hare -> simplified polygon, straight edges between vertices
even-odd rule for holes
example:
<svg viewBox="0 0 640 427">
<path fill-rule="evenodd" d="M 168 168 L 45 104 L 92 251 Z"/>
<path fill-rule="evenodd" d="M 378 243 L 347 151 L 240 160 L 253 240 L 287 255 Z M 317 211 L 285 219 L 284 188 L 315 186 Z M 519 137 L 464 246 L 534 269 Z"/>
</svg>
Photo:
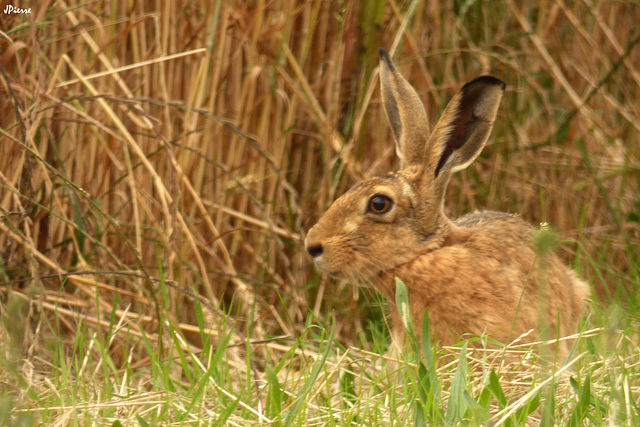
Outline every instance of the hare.
<svg viewBox="0 0 640 427">
<path fill-rule="evenodd" d="M 491 132 L 505 88 L 503 81 L 491 76 L 483 76 L 466 83 L 450 102 L 431 134 L 424 108 L 417 93 L 396 69 L 388 53 L 380 48 L 380 70 L 382 101 L 394 135 L 396 152 L 401 162 L 401 171 L 361 181 L 339 198 L 307 233 L 305 247 L 320 271 L 329 277 L 369 282 L 388 298 L 394 340 L 396 345 L 404 339 L 404 328 L 395 303 L 396 277 L 406 284 L 409 295 L 409 308 L 415 327 L 420 328 L 426 309 L 429 317 L 431 336 L 442 345 L 453 345 L 465 335 L 485 335 L 502 343 L 508 343 L 533 329 L 526 339 L 538 339 L 545 330 L 548 338 L 576 334 L 579 317 L 584 308 L 584 299 L 590 295 L 589 287 L 552 252 L 538 257 L 533 240 L 534 228 L 513 214 L 488 211 L 467 214 L 452 222 L 443 212 L 445 191 L 452 174 L 467 167 L 480 153 Z M 558 351 L 566 355 L 569 346 L 561 340 Z"/>
</svg>

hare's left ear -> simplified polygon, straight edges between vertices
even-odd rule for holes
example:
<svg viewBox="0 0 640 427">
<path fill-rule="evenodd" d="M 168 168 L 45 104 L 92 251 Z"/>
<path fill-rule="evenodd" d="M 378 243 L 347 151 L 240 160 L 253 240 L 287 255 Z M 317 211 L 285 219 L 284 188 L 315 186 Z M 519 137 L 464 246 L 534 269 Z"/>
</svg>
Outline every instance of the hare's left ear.
<svg viewBox="0 0 640 427">
<path fill-rule="evenodd" d="M 380 56 L 380 74 L 383 105 L 392 128 L 396 144 L 396 152 L 401 161 L 402 168 L 412 165 L 422 165 L 424 160 L 424 148 L 429 135 L 429 127 L 425 110 L 419 96 L 413 88 L 396 69 L 387 51 L 381 48 L 379 52 Z"/>
<path fill-rule="evenodd" d="M 432 174 L 430 179 L 435 179 L 444 172 L 452 173 L 465 168 L 480 154 L 491 132 L 505 88 L 504 82 L 492 76 L 481 76 L 467 83 L 454 97 L 447 106 L 426 144 L 426 156 L 425 160 L 427 168 Z"/>
</svg>

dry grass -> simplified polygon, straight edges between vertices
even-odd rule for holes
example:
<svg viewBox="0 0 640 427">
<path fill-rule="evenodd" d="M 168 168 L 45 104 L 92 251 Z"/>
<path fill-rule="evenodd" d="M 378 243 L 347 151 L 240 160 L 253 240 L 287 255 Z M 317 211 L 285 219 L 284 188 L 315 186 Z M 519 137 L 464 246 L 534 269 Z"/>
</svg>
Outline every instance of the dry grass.
<svg viewBox="0 0 640 427">
<path fill-rule="evenodd" d="M 42 375 L 50 371 L 56 353 L 48 343 L 53 338 L 71 353 L 79 331 L 112 338 L 105 352 L 116 366 L 142 366 L 151 360 L 146 341 L 163 357 L 177 356 L 167 324 L 183 334 L 182 348 L 195 353 L 224 336 L 220 324 L 232 320 L 228 357 L 243 365 L 249 347 L 259 365 L 278 364 L 275 350 L 264 347 L 275 335 L 294 339 L 309 330 L 304 323 L 336 320 L 335 339 L 347 346 L 361 347 L 367 318 L 380 316 L 366 291 L 318 277 L 302 248 L 303 234 L 336 197 L 365 175 L 384 173 L 396 166 L 390 132 L 379 101 L 376 48 L 386 46 L 422 96 L 432 123 L 455 91 L 466 81 L 485 72 L 498 76 L 509 84 L 490 144 L 469 171 L 454 177 L 447 199 L 452 216 L 483 208 L 517 212 L 533 223 L 548 222 L 566 238 L 560 253 L 588 279 L 605 305 L 613 299 L 638 308 L 638 245 L 640 241 L 640 31 L 640 5 L 634 2 L 552 1 L 541 3 L 506 1 L 499 9 L 482 2 L 366 2 L 299 1 L 127 2 L 41 2 L 27 15 L 0 15 L 0 316 L 5 319 L 0 338 L 12 346 L 5 356 Z M 118 324 L 126 334 L 105 332 Z M 211 328 L 209 339 L 201 331 Z"/>
</svg>

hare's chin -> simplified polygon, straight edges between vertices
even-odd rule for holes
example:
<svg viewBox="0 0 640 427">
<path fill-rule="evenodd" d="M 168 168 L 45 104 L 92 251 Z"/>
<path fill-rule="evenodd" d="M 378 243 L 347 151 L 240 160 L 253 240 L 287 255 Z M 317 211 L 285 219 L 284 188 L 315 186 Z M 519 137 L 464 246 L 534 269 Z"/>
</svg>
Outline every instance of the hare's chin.
<svg viewBox="0 0 640 427">
<path fill-rule="evenodd" d="M 323 275 L 336 279 L 341 277 L 340 271 L 332 271 L 327 269 L 323 264 L 321 260 L 322 259 L 318 259 L 314 261 L 314 263 L 316 267 Z"/>
</svg>

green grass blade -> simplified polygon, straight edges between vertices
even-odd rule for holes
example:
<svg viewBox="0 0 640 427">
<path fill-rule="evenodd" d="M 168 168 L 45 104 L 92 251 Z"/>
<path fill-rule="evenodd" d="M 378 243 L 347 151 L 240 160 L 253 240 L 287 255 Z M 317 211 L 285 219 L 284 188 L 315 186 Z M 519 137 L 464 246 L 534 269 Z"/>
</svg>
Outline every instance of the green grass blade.
<svg viewBox="0 0 640 427">
<path fill-rule="evenodd" d="M 434 355 L 434 347 L 432 346 L 428 310 L 425 311 L 423 318 L 423 323 L 421 333 L 421 344 L 423 356 L 427 367 L 432 374 L 435 370 Z"/>
<path fill-rule="evenodd" d="M 553 427 L 556 425 L 555 410 L 555 398 L 556 384 L 552 383 L 549 389 L 549 392 L 545 399 L 543 404 L 542 409 L 540 424 L 541 427 Z"/>
<path fill-rule="evenodd" d="M 325 343 L 325 348 L 323 352 L 322 357 L 317 363 L 309 377 L 297 396 L 294 402 L 288 411 L 285 423 L 285 427 L 289 427 L 295 419 L 301 407 L 319 375 L 321 371 L 324 367 L 328 356 L 332 348 L 335 329 L 335 325 L 332 325 L 329 336 Z"/>
<path fill-rule="evenodd" d="M 227 425 L 227 421 L 233 413 L 241 400 L 241 398 L 237 398 L 237 399 L 229 404 L 223 411 L 218 418 L 212 425 L 218 427 L 223 427 Z"/>
<path fill-rule="evenodd" d="M 269 386 L 269 390 L 266 405 L 269 417 L 274 421 L 274 425 L 278 426 L 282 425 L 281 419 L 282 409 L 282 405 L 285 399 L 285 395 L 282 391 L 282 387 L 278 379 L 276 371 L 269 365 L 266 367 L 267 381 Z"/>
<path fill-rule="evenodd" d="M 467 346 L 466 341 L 460 351 L 460 357 L 452 383 L 445 420 L 449 424 L 457 423 L 462 421 L 468 408 L 468 402 L 464 395 L 467 394 L 467 355 L 466 357 Z"/>
</svg>

